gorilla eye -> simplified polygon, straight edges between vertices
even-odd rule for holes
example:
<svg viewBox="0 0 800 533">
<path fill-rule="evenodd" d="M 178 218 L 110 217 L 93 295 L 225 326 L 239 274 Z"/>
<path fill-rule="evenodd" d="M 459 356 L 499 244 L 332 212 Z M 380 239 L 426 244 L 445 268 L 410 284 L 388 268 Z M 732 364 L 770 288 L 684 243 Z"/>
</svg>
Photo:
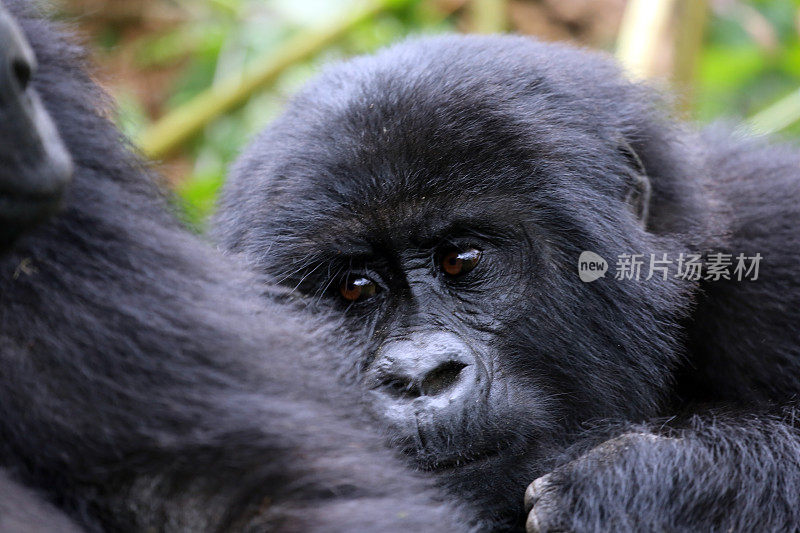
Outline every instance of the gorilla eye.
<svg viewBox="0 0 800 533">
<path fill-rule="evenodd" d="M 352 276 L 347 275 L 341 282 L 339 287 L 341 296 L 346 300 L 350 302 L 363 301 L 375 295 L 377 291 L 377 284 L 368 278 L 361 276 Z"/>
<path fill-rule="evenodd" d="M 465 250 L 453 250 L 446 253 L 441 257 L 440 265 L 443 272 L 450 276 L 458 276 L 463 275 L 471 271 L 477 265 L 481 258 L 482 254 L 480 250 L 472 248 Z"/>
</svg>

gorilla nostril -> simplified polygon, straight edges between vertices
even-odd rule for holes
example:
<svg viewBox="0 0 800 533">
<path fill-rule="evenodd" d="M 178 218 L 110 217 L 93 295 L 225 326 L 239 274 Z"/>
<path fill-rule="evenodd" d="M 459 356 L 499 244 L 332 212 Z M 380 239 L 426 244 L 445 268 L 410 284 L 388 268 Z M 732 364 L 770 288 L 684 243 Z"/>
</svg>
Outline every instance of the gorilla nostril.
<svg viewBox="0 0 800 533">
<path fill-rule="evenodd" d="M 416 398 L 421 395 L 419 387 L 409 380 L 395 377 L 384 379 L 381 383 L 381 387 L 388 393 L 393 396 L 398 397 Z"/>
<path fill-rule="evenodd" d="M 12 60 L 11 65 L 12 72 L 21 91 L 24 92 L 27 88 L 30 82 L 32 75 L 32 68 L 29 62 L 21 58 L 16 58 Z"/>
<path fill-rule="evenodd" d="M 455 361 L 448 361 L 437 367 L 426 376 L 420 385 L 420 391 L 422 395 L 429 396 L 433 396 L 437 395 L 451 387 L 457 380 L 461 370 L 468 365 Z"/>
</svg>

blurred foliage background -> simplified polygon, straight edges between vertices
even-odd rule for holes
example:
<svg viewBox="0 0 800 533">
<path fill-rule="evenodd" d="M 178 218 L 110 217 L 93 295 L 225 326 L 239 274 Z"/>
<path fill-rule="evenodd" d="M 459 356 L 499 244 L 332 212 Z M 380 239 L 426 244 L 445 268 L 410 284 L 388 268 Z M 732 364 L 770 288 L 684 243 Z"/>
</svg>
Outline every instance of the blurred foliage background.
<svg viewBox="0 0 800 533">
<path fill-rule="evenodd" d="M 256 91 L 169 151 L 156 154 L 165 175 L 184 201 L 187 222 L 202 231 L 228 166 L 247 141 L 277 114 L 288 97 L 324 63 L 367 52 L 409 36 L 447 32 L 506 31 L 532 35 L 544 40 L 563 40 L 613 52 L 626 11 L 626 0 L 55 0 L 59 17 L 77 30 L 98 63 L 97 78 L 119 102 L 118 121 L 125 132 L 145 146 L 156 134 L 150 126 L 208 89 L 237 83 L 252 68 L 289 52 L 290 60 Z M 650 75 L 670 84 L 684 97 L 681 113 L 703 123 L 719 117 L 747 118 L 800 91 L 800 0 L 709 0 L 696 46 L 680 47 L 685 20 L 675 15 L 667 21 L 665 44 L 657 49 Z M 336 26 L 338 33 L 325 39 L 324 46 L 292 56 L 299 43 L 314 41 L 308 37 L 327 32 Z M 675 49 L 687 57 L 691 75 L 676 76 Z M 800 137 L 800 123 L 789 116 L 781 135 Z M 770 112 L 782 120 L 788 112 L 779 106 Z M 370 16 L 358 17 L 367 8 Z"/>
</svg>

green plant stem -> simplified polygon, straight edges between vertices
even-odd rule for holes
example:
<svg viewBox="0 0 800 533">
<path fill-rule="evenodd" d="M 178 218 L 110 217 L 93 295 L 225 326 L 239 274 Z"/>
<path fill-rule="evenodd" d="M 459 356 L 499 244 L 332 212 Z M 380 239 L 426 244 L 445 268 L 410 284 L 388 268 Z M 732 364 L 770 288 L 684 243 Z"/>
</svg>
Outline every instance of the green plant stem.
<svg viewBox="0 0 800 533">
<path fill-rule="evenodd" d="M 176 149 L 221 115 L 245 103 L 254 93 L 273 82 L 289 67 L 313 56 L 326 46 L 340 38 L 355 26 L 385 10 L 402 4 L 405 0 L 371 0 L 365 7 L 321 29 L 302 31 L 290 39 L 275 52 L 258 59 L 244 74 L 225 79 L 204 91 L 185 104 L 167 114 L 148 128 L 139 136 L 137 144 L 145 155 L 153 159 L 161 159 Z"/>
<path fill-rule="evenodd" d="M 506 28 L 507 18 L 507 4 L 506 0 L 472 0 L 470 7 L 471 26 L 474 32 L 487 34 L 504 32 Z"/>
<path fill-rule="evenodd" d="M 747 121 L 747 125 L 752 133 L 760 135 L 774 133 L 787 128 L 800 121 L 800 89 L 798 89 L 787 96 L 756 114 Z"/>
<path fill-rule="evenodd" d="M 664 36 L 671 16 L 674 10 L 676 0 L 629 0 L 626 6 L 618 36 L 616 56 L 632 77 L 640 79 L 650 78 L 657 73 L 657 65 L 658 50 Z"/>
</svg>

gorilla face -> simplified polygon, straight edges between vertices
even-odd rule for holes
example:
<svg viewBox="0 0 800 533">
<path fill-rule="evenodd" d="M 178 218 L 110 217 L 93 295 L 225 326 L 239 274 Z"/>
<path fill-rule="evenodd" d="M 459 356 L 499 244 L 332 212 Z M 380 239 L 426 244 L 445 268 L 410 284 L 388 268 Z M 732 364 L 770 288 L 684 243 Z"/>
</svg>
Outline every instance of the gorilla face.
<svg viewBox="0 0 800 533">
<path fill-rule="evenodd" d="M 13 17 L 0 3 L 0 251 L 5 250 L 20 233 L 51 215 L 56 211 L 60 204 L 62 194 L 72 175 L 72 162 L 48 114 L 31 84 L 36 68 L 35 56 Z"/>
<path fill-rule="evenodd" d="M 675 279 L 615 280 L 612 273 L 590 284 L 580 281 L 576 264 L 581 251 L 597 252 L 613 266 L 619 253 L 683 252 L 688 244 L 662 212 L 691 212 L 676 200 L 698 196 L 675 188 L 691 186 L 680 163 L 691 156 L 673 141 L 670 127 L 606 61 L 586 53 L 518 38 L 449 37 L 408 43 L 331 69 L 296 98 L 287 112 L 250 147 L 235 169 L 225 192 L 217 227 L 224 246 L 247 255 L 281 282 L 307 296 L 314 304 L 340 313 L 354 342 L 364 344 L 363 358 L 352 362 L 369 394 L 371 407 L 392 429 L 398 444 L 428 469 L 493 464 L 527 453 L 541 455 L 565 443 L 582 422 L 599 417 L 641 418 L 655 414 L 668 390 L 678 357 L 679 321 L 688 307 L 690 286 Z M 699 221 L 679 216 L 684 235 Z"/>
</svg>

